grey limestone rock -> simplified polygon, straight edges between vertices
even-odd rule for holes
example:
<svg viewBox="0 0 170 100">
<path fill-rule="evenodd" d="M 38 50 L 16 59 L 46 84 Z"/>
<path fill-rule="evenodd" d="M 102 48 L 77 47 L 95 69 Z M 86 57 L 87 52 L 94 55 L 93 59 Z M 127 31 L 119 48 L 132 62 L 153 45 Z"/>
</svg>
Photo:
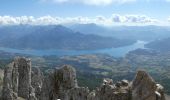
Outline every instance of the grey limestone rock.
<svg viewBox="0 0 170 100">
<path fill-rule="evenodd" d="M 80 87 L 75 87 L 77 88 L 73 88 L 69 90 L 68 90 L 65 96 L 65 100 L 87 100 L 87 97 L 89 93 L 89 89 L 88 88 Z"/>
<path fill-rule="evenodd" d="M 23 58 L 19 57 L 16 57 L 12 63 L 7 66 L 6 66 L 4 74 L 4 80 L 2 94 L 2 100 L 18 100 L 18 98 L 23 98 L 29 100 L 30 98 L 30 93 L 31 89 L 30 91 L 31 83 L 31 63 L 30 59 Z"/>
<path fill-rule="evenodd" d="M 87 96 L 89 92 L 88 88 L 78 87 L 77 82 L 76 76 L 76 72 L 74 68 L 70 66 L 66 65 L 64 65 L 61 69 L 57 69 L 46 78 L 45 78 L 43 83 L 44 83 L 42 87 L 41 100 L 54 100 L 58 99 L 65 100 L 86 100 L 87 98 Z"/>
<path fill-rule="evenodd" d="M 34 92 L 36 97 L 38 98 L 36 99 L 40 99 L 40 95 L 42 87 L 43 81 L 43 75 L 39 68 L 37 67 L 32 67 L 32 71 L 31 78 L 32 76 L 31 81 L 31 83 L 32 87 L 36 90 Z"/>
<path fill-rule="evenodd" d="M 86 100 L 130 100 L 131 96 L 130 88 L 129 84 L 127 83 L 129 85 L 124 86 L 122 82 L 119 82 L 115 84 L 112 83 L 114 82 L 110 79 L 104 79 L 103 82 L 102 86 L 98 88 L 94 91 L 92 92 L 88 95 L 88 99 Z"/>
<path fill-rule="evenodd" d="M 15 63 L 10 63 L 12 64 L 7 65 L 4 72 L 4 77 L 3 81 L 4 79 L 3 83 L 2 98 L 2 100 L 14 100 L 14 96 L 13 96 L 15 89 L 16 84 L 13 82 L 13 77 L 15 77 L 15 79 L 19 80 L 17 79 L 19 78 L 12 75 L 13 73 L 13 64 Z M 16 93 L 15 93 L 16 95 L 18 94 Z"/>
<path fill-rule="evenodd" d="M 19 78 L 19 82 L 18 85 L 19 83 L 18 88 L 18 96 L 23 98 L 27 98 L 27 99 L 29 98 L 29 94 L 31 83 L 31 63 L 30 59 L 22 58 L 17 58 L 16 60 L 15 58 L 15 63 L 18 67 Z"/>
<path fill-rule="evenodd" d="M 134 80 L 133 79 L 132 88 L 132 100 L 165 100 L 164 94 L 163 91 L 163 87 L 159 85 L 156 84 L 156 83 L 149 74 L 144 71 L 138 71 Z"/>
<path fill-rule="evenodd" d="M 44 77 L 39 68 L 31 68 L 31 63 L 30 59 L 23 58 L 17 57 L 19 58 L 15 58 L 14 62 L 13 62 L 6 67 L 4 73 L 4 79 L 2 95 L 2 100 L 165 100 L 164 91 L 164 87 L 159 84 L 156 83 L 149 74 L 144 71 L 138 71 L 136 75 L 134 81 L 130 82 L 127 80 L 123 80 L 118 82 L 114 84 L 112 79 L 107 79 L 109 78 L 104 79 L 103 82 L 100 87 L 98 87 L 94 90 L 91 93 L 88 88 L 80 87 L 78 86 L 77 81 L 76 74 L 76 70 L 72 67 L 68 65 L 65 65 L 59 69 L 55 69 L 55 70 L 45 77 Z"/>
</svg>

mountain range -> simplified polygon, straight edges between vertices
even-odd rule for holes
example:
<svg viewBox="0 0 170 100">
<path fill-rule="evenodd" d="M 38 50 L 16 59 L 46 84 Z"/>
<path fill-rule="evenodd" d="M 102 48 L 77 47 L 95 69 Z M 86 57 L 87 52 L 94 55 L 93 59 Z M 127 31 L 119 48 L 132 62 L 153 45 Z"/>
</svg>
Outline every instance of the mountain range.
<svg viewBox="0 0 170 100">
<path fill-rule="evenodd" d="M 167 26 L 156 26 L 152 25 L 148 26 L 115 26 L 109 27 L 97 25 L 92 23 L 93 24 L 77 24 L 66 26 L 75 31 L 78 31 L 85 34 L 94 34 L 102 36 L 108 36 L 117 38 L 122 39 L 127 39 L 138 40 L 149 41 L 157 39 L 161 39 L 165 38 L 170 37 L 170 28 Z"/>
<path fill-rule="evenodd" d="M 164 38 L 166 39 L 161 39 L 155 40 L 145 45 L 145 47 L 156 50 L 162 52 L 169 52 L 170 50 L 170 43 L 169 45 L 170 41 L 170 38 Z"/>
<path fill-rule="evenodd" d="M 93 34 L 82 34 L 81 32 L 75 31 L 72 30 L 61 25 L 51 25 L 41 26 L 21 25 L 18 25 L 14 26 L 1 26 L 0 29 L 0 36 L 1 34 L 0 41 L 0 46 L 3 47 L 13 48 L 22 49 L 52 49 L 71 50 L 87 50 L 102 49 L 107 48 L 118 47 L 132 44 L 136 41 L 128 39 L 118 39 L 111 37 L 106 37 Z"/>
<path fill-rule="evenodd" d="M 108 48 L 125 46 L 130 45 L 134 43 L 138 40 L 147 41 L 154 41 L 146 45 L 147 48 L 157 49 L 158 50 L 160 49 L 164 51 L 170 50 L 168 43 L 170 35 L 170 31 L 169 27 L 163 26 L 114 26 L 110 27 L 102 26 L 94 24 L 74 24 L 72 25 L 18 25 L 4 26 L 0 26 L 0 47 L 5 47 L 19 49 L 50 49 L 71 50 L 90 50 L 103 49 Z"/>
</svg>

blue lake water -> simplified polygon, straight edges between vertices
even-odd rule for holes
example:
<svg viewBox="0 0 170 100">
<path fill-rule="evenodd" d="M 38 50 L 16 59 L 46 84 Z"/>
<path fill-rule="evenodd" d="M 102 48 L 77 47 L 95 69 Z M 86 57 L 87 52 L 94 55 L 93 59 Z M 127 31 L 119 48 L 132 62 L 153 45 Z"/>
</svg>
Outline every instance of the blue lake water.
<svg viewBox="0 0 170 100">
<path fill-rule="evenodd" d="M 38 56 L 53 55 L 59 56 L 70 55 L 77 55 L 92 54 L 100 53 L 104 54 L 108 54 L 115 57 L 121 57 L 125 56 L 128 52 L 139 48 L 144 48 L 144 46 L 147 42 L 142 41 L 138 41 L 132 45 L 121 47 L 115 48 L 111 48 L 96 50 L 77 50 L 79 51 L 73 50 L 23 50 L 8 48 L 0 47 L 0 50 L 6 52 L 15 53 L 26 54 Z"/>
</svg>

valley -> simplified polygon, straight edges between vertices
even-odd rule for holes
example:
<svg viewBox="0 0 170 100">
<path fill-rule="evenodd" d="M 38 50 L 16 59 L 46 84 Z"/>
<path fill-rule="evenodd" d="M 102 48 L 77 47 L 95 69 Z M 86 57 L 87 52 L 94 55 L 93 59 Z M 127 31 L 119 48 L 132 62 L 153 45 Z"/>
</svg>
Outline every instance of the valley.
<svg viewBox="0 0 170 100">
<path fill-rule="evenodd" d="M 64 65 L 70 65 L 75 67 L 77 74 L 78 85 L 83 87 L 88 86 L 90 90 L 92 90 L 101 85 L 103 78 L 111 78 L 115 82 L 125 79 L 129 80 L 133 80 L 134 76 L 138 70 L 144 70 L 148 72 L 156 81 L 160 83 L 166 88 L 165 93 L 169 95 L 170 93 L 170 76 L 169 71 L 170 52 L 166 51 L 165 53 L 161 51 L 156 48 L 154 49 L 148 46 L 153 42 L 148 40 L 137 40 L 132 38 L 128 39 L 126 38 L 118 39 L 110 37 L 103 36 L 90 34 L 77 33 L 65 27 L 61 26 L 18 26 L 18 28 L 15 26 L 10 26 L 8 31 L 4 28 L 0 29 L 0 32 L 4 32 L 12 37 L 8 37 L 7 35 L 0 38 L 0 70 L 0 85 L 3 81 L 3 70 L 7 64 L 8 64 L 17 56 L 26 57 L 31 58 L 33 68 L 38 66 L 45 76 L 52 72 L 54 70 Z M 17 32 L 12 36 L 10 35 L 12 31 Z M 26 32 L 25 34 L 21 34 L 22 32 Z M 152 40 L 152 38 L 149 39 Z"/>
<path fill-rule="evenodd" d="M 1 64 L 0 63 L 2 69 L 3 69 L 5 65 L 9 63 L 12 59 L 13 57 L 18 56 L 23 56 L 31 58 L 33 67 L 38 67 L 42 70 L 45 75 L 55 69 L 55 67 L 59 67 L 63 65 L 70 65 L 75 67 L 77 71 L 79 84 L 81 86 L 88 86 L 91 90 L 95 88 L 93 87 L 99 86 L 103 79 L 107 77 L 113 79 L 114 82 L 124 79 L 132 80 L 134 75 L 137 70 L 145 70 L 150 73 L 153 78 L 160 83 L 166 88 L 166 93 L 170 95 L 170 88 L 169 81 L 170 83 L 169 67 L 170 63 L 169 62 L 170 57 L 170 53 L 162 53 L 145 49 L 138 49 L 128 53 L 125 57 L 122 57 L 116 58 L 107 54 L 92 54 L 68 56 L 57 56 L 53 55 L 49 56 L 39 56 L 27 55 L 11 53 L 4 53 L 6 52 L 1 53 L 1 60 L 0 58 Z M 90 80 L 94 80 L 95 81 L 90 81 Z"/>
</svg>

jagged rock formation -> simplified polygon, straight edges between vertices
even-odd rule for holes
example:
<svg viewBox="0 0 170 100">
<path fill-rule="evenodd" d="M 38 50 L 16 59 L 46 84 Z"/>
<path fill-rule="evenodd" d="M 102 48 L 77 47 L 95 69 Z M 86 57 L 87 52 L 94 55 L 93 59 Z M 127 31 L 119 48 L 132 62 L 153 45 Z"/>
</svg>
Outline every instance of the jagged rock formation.
<svg viewBox="0 0 170 100">
<path fill-rule="evenodd" d="M 55 100 L 57 97 L 57 99 L 66 100 L 86 100 L 87 98 L 87 96 L 89 92 L 88 88 L 86 88 L 78 87 L 77 82 L 76 76 L 76 72 L 74 68 L 70 66 L 63 66 L 62 69 L 57 69 L 51 74 L 47 77 L 46 78 L 43 83 L 44 83 L 42 88 L 41 99 L 39 100 Z"/>
<path fill-rule="evenodd" d="M 2 94 L 2 87 L 4 74 L 4 71 L 0 69 L 0 97 Z"/>
<path fill-rule="evenodd" d="M 34 67 L 33 69 L 32 67 L 32 71 L 31 78 L 32 76 L 31 80 L 31 84 L 32 86 L 35 90 L 35 97 L 36 95 L 37 99 L 40 99 L 40 95 L 43 82 L 43 75 L 39 68 L 38 67 Z"/>
<path fill-rule="evenodd" d="M 12 80 L 14 76 L 12 74 L 13 70 L 12 72 L 13 68 L 13 65 L 12 67 L 13 63 L 10 64 L 5 68 L 3 85 L 2 96 L 2 100 L 13 100 L 17 98 L 14 98 L 14 93 L 15 89 L 13 92 L 13 87 L 15 87 L 15 85 L 13 84 L 16 84 L 12 82 Z"/>
<path fill-rule="evenodd" d="M 15 58 L 14 62 L 13 62 L 6 67 L 5 70 L 4 75 L 4 79 L 2 95 L 2 100 L 17 100 L 19 96 L 20 97 L 31 100 L 36 100 L 36 98 L 33 94 L 35 93 L 32 93 L 33 91 L 31 84 L 31 63 L 30 59 L 22 58 L 18 57 L 16 58 Z"/>
<path fill-rule="evenodd" d="M 88 99 L 89 100 L 131 100 L 131 94 L 129 82 L 127 80 L 123 80 L 120 82 L 115 83 L 117 84 L 113 84 L 113 81 L 110 79 L 104 79 L 103 82 L 102 86 L 96 90 L 89 94 Z"/>
<path fill-rule="evenodd" d="M 74 68 L 70 66 L 66 65 L 59 69 L 56 69 L 47 76 L 45 77 L 44 78 L 41 72 L 38 68 L 35 68 L 31 69 L 31 63 L 29 59 L 23 58 L 16 58 L 13 63 L 9 64 L 5 69 L 4 75 L 4 79 L 2 95 L 2 100 L 21 100 L 22 97 L 23 99 L 28 100 L 58 100 L 56 99 L 65 100 L 165 100 L 164 92 L 163 88 L 164 87 L 159 84 L 155 84 L 157 83 L 151 78 L 151 76 L 144 71 L 138 71 L 135 78 L 132 82 L 126 81 L 128 80 L 123 80 L 114 84 L 113 83 L 112 79 L 105 79 L 103 80 L 103 84 L 95 90 L 94 89 L 91 93 L 88 88 L 78 86 L 76 76 L 76 72 Z"/>
<path fill-rule="evenodd" d="M 21 97 L 25 98 L 29 98 L 31 83 L 31 64 L 30 59 L 18 58 L 20 59 L 15 59 L 16 61 L 14 63 L 14 67 L 16 67 L 14 70 L 15 73 L 18 73 L 16 74 L 17 76 L 15 77 L 16 79 L 14 80 L 16 83 L 17 79 L 18 75 L 19 77 L 18 80 L 18 96 Z M 16 86 L 16 90 L 17 88 L 17 83 L 15 84 Z M 17 92 L 17 91 L 13 91 L 16 92 Z"/>
<path fill-rule="evenodd" d="M 149 74 L 148 74 L 144 71 L 138 71 L 136 76 L 134 80 L 133 79 L 132 90 L 132 99 L 135 100 L 165 100 L 163 89 L 163 87 L 161 85 L 157 84 L 156 83 Z"/>
</svg>

